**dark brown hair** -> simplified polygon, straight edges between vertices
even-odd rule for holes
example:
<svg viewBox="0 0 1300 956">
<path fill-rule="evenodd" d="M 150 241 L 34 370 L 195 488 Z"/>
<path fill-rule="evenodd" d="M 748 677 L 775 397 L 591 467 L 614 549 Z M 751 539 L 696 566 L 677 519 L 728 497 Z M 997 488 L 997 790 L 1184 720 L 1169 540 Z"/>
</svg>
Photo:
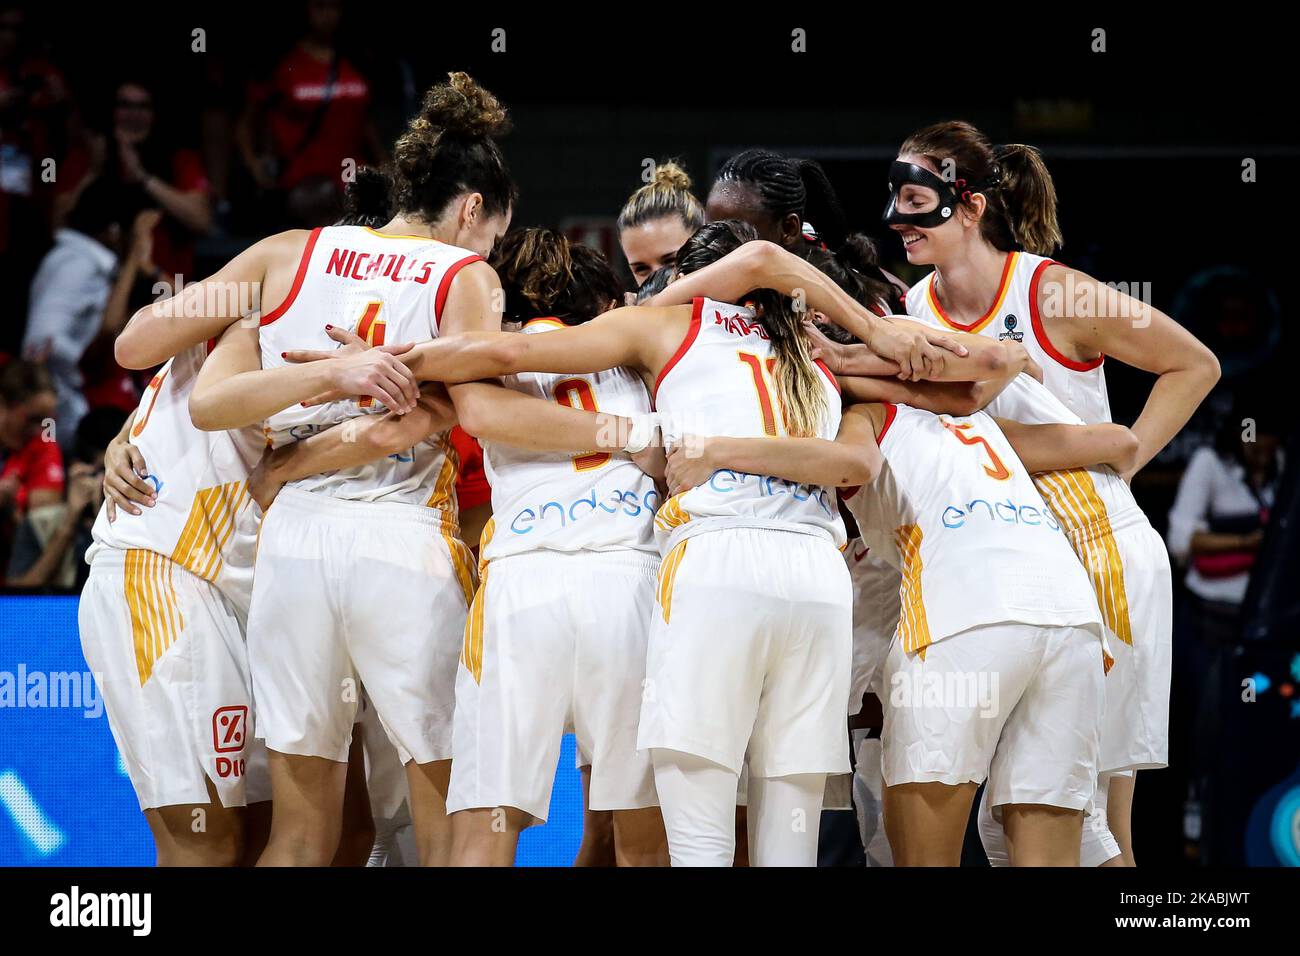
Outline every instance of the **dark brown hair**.
<svg viewBox="0 0 1300 956">
<path fill-rule="evenodd" d="M 926 156 L 943 174 L 946 160 L 955 166 L 955 178 L 977 183 L 997 179 L 999 184 L 984 191 L 988 206 L 980 221 L 981 234 L 992 245 L 1002 251 L 1021 249 L 1040 255 L 1050 255 L 1064 243 L 1057 219 L 1057 199 L 1054 184 L 1038 149 L 1022 144 L 994 146 L 986 135 L 968 122 L 946 120 L 910 135 L 900 148 L 900 155 L 912 153 Z"/>
<path fill-rule="evenodd" d="M 448 81 L 431 88 L 425 95 L 421 108 L 395 143 L 392 172 L 394 182 L 393 202 L 397 212 L 429 222 L 438 220 L 453 199 L 467 192 L 479 192 L 483 197 L 485 213 L 491 215 L 508 211 L 516 200 L 517 191 L 496 140 L 510 130 L 508 114 L 496 97 L 463 72 L 448 73 Z"/>
<path fill-rule="evenodd" d="M 560 233 L 549 229 L 534 228 L 513 231 L 504 237 L 493 254 L 491 264 L 499 276 L 505 295 L 504 319 L 521 322 L 540 317 L 554 317 L 569 325 L 578 325 L 600 314 L 622 299 L 621 284 L 601 252 L 581 243 L 573 243 Z"/>
</svg>

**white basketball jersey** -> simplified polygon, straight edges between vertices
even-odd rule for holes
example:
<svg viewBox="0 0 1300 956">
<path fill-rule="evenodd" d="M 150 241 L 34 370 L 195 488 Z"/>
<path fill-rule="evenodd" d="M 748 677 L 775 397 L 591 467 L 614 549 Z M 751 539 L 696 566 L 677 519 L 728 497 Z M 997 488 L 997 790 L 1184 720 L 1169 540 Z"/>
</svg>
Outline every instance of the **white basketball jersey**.
<svg viewBox="0 0 1300 956">
<path fill-rule="evenodd" d="M 214 584 L 244 616 L 250 604 L 254 556 L 260 511 L 248 492 L 247 477 L 262 455 L 264 442 L 257 427 L 217 432 L 201 431 L 192 424 L 188 406 L 191 392 L 209 347 L 201 343 L 175 356 L 153 376 L 138 406 L 128 439 L 142 454 L 157 496 L 153 508 L 143 507 L 137 517 L 118 507 L 115 521 L 109 523 L 106 506 L 101 508 L 92 530 L 93 543 L 86 554 L 89 562 L 101 548 L 152 553 L 167 557 L 195 575 Z M 150 559 L 128 553 L 127 577 L 139 570 L 142 576 Z M 133 614 L 165 613 L 147 595 Z"/>
<path fill-rule="evenodd" d="M 280 353 L 290 349 L 329 349 L 338 347 L 326 334 L 327 323 L 350 329 L 373 345 L 426 341 L 438 335 L 440 312 L 456 272 L 481 258 L 469 251 L 428 238 L 386 235 L 362 226 L 340 226 L 312 230 L 290 292 L 283 304 L 262 318 L 260 341 L 263 369 L 285 365 Z M 447 433 L 439 433 L 399 453 L 363 465 L 309 477 L 291 483 L 293 487 L 342 499 L 398 502 L 427 506 L 456 518 L 455 486 L 458 464 Z M 276 447 L 304 438 L 345 421 L 386 410 L 380 403 L 364 398 L 308 408 L 296 406 L 278 412 L 266 421 L 266 437 Z"/>
<path fill-rule="evenodd" d="M 1053 260 L 1023 252 L 1008 253 L 996 298 L 988 312 L 973 324 L 964 325 L 951 319 L 942 308 L 934 291 L 935 271 L 910 288 L 906 298 L 907 313 L 920 321 L 937 327 L 1021 342 L 1032 357 L 1042 368 L 1047 389 L 1084 421 L 1091 424 L 1110 422 L 1111 417 L 1102 356 L 1090 362 L 1077 362 L 1062 355 L 1047 337 L 1038 307 L 1040 278 Z"/>
<path fill-rule="evenodd" d="M 765 437 L 787 435 L 773 374 L 776 359 L 766 332 L 750 309 L 696 297 L 689 329 L 678 351 L 661 372 L 656 383 L 655 403 L 667 445 L 674 446 L 685 436 Z M 824 535 L 840 548 L 847 542 L 833 489 L 797 484 L 777 477 L 718 470 L 706 483 L 671 497 L 660 510 L 655 523 L 664 554 L 678 538 L 722 525 L 778 528 Z M 824 388 L 825 408 L 816 437 L 833 440 L 839 430 L 841 403 L 838 386 L 830 372 L 819 362 L 818 371 Z"/>
<path fill-rule="evenodd" d="M 1045 505 L 1028 474 L 991 417 L 981 412 L 968 417 L 939 416 L 903 405 L 886 405 L 887 417 L 878 440 L 885 463 L 877 480 L 851 497 L 848 504 L 871 551 L 895 566 L 902 575 L 898 637 L 907 653 L 973 627 L 1004 622 L 1038 625 L 1099 627 L 1100 617 L 1092 588 L 1057 519 Z"/>
<path fill-rule="evenodd" d="M 1106 625 L 1121 641 L 1132 644 L 1132 629 L 1120 551 L 1114 536 L 1121 528 L 1150 523 L 1133 496 L 1129 485 L 1111 468 L 1104 466 L 1034 474 L 1034 483 L 1065 531 L 1068 538 L 1091 578 Z M 1013 380 L 986 409 L 989 414 L 1030 424 L 1086 424 L 1044 386 L 1025 373 Z"/>
<path fill-rule="evenodd" d="M 622 453 L 595 452 L 575 455 L 529 451 L 487 441 L 483 443 L 485 472 L 492 488 L 493 517 L 482 538 L 481 560 L 489 560 L 529 551 L 603 551 L 628 549 L 657 552 L 653 531 L 654 515 L 661 502 L 653 480 Z M 639 375 L 622 367 L 591 374 L 524 373 L 503 378 L 503 384 L 523 393 L 571 407 L 620 415 L 646 414 L 651 410 L 649 395 Z M 565 325 L 556 319 L 543 318 L 530 321 L 520 334 L 542 334 Z"/>
</svg>

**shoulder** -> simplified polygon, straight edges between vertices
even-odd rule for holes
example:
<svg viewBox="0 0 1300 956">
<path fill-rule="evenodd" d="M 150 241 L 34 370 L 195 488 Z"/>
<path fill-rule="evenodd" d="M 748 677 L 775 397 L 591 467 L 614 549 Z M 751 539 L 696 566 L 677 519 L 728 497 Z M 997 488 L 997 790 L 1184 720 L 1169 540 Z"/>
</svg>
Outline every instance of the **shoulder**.
<svg viewBox="0 0 1300 956">
<path fill-rule="evenodd" d="M 310 230 L 304 229 L 291 229 L 266 237 L 254 244 L 251 248 L 265 254 L 282 254 L 295 253 L 300 254 L 309 242 L 315 237 L 322 233 L 323 229 L 319 228 Z"/>
</svg>

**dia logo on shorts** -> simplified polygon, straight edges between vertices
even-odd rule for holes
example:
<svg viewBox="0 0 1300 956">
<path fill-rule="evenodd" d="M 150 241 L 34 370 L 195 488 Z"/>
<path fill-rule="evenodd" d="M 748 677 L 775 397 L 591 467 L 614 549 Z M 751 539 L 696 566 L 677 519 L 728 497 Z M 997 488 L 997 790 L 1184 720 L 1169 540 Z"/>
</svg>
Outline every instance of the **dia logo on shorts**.
<svg viewBox="0 0 1300 956">
<path fill-rule="evenodd" d="M 244 705 L 219 707 L 213 714 L 212 724 L 213 730 L 213 745 L 215 753 L 237 753 L 243 751 L 247 730 L 248 707 Z"/>
</svg>

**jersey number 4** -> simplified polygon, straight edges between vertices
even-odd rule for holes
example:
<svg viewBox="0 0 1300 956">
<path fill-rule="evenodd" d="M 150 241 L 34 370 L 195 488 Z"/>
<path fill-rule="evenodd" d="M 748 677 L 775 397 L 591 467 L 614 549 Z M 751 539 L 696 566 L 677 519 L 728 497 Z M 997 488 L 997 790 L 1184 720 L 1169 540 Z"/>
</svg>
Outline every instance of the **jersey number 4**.
<svg viewBox="0 0 1300 956">
<path fill-rule="evenodd" d="M 587 380 L 579 378 L 570 378 L 558 382 L 553 389 L 554 398 L 557 403 L 568 407 L 593 412 L 599 411 L 593 388 Z M 610 454 L 597 452 L 577 455 L 572 458 L 575 470 L 579 472 L 598 469 L 612 459 Z"/>
<path fill-rule="evenodd" d="M 386 322 L 378 317 L 383 303 L 378 301 L 368 303 L 357 323 L 355 333 L 371 347 L 382 346 L 385 342 Z M 359 398 L 359 407 L 370 407 L 374 401 L 370 396 Z"/>
<path fill-rule="evenodd" d="M 993 466 L 985 465 L 984 470 L 988 475 L 996 480 L 1006 480 L 1012 475 L 985 437 L 975 434 L 965 434 L 973 426 L 969 423 L 957 424 L 946 419 L 940 419 L 943 426 L 960 441 L 966 446 L 982 446 Z"/>
</svg>

